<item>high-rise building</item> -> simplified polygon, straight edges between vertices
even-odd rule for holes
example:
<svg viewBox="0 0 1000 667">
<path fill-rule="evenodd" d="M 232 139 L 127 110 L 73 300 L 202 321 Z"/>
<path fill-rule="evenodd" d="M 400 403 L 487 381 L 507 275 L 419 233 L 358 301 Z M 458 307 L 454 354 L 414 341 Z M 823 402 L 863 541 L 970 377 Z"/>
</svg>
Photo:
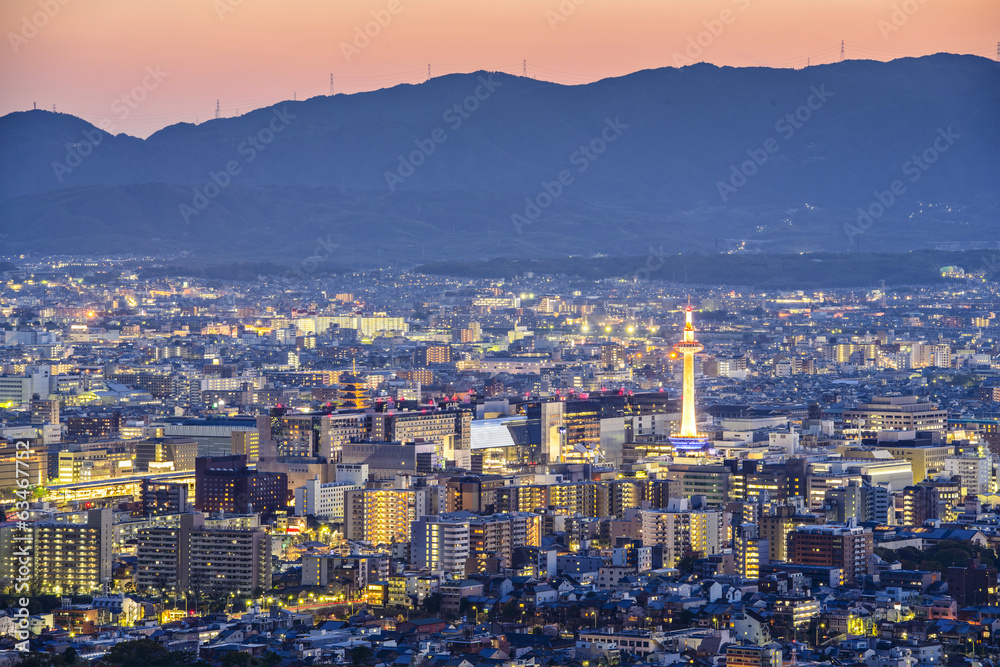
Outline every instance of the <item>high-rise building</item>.
<svg viewBox="0 0 1000 667">
<path fill-rule="evenodd" d="M 48 448 L 40 439 L 28 441 L 28 447 L 23 447 L 23 441 L 13 440 L 0 440 L 0 488 L 17 488 L 19 479 L 24 479 L 26 474 L 29 482 L 32 486 L 45 484 L 49 478 L 49 459 Z"/>
<path fill-rule="evenodd" d="M 112 511 L 108 509 L 89 510 L 82 522 L 72 515 L 63 515 L 52 521 L 41 521 L 30 524 L 33 535 L 33 580 L 40 590 L 51 594 L 88 593 L 101 589 L 102 584 L 111 580 L 113 538 L 112 533 Z"/>
<path fill-rule="evenodd" d="M 977 606 L 995 606 L 1000 598 L 997 581 L 997 568 L 982 565 L 976 560 L 971 560 L 967 566 L 951 566 L 947 570 L 948 595 L 957 600 L 960 607 Z"/>
<path fill-rule="evenodd" d="M 734 527 L 733 548 L 735 559 L 736 574 L 744 579 L 754 581 L 760 578 L 760 565 L 769 561 L 769 547 L 768 540 L 759 538 L 758 525 L 750 522 Z"/>
<path fill-rule="evenodd" d="M 181 514 L 177 523 L 146 528 L 139 531 L 137 539 L 137 589 L 142 590 L 157 590 L 204 593 L 252 592 L 256 588 L 271 589 L 270 539 L 267 533 L 258 528 L 247 529 L 212 527 L 204 526 L 204 514 Z"/>
<path fill-rule="evenodd" d="M 852 584 L 867 572 L 868 560 L 873 551 L 873 536 L 870 530 L 864 528 L 830 524 L 830 525 L 800 526 L 790 533 L 788 539 L 788 559 L 790 563 L 842 568 L 844 584 Z"/>
<path fill-rule="evenodd" d="M 616 343 L 608 343 L 601 346 L 601 366 L 606 368 L 609 367 L 616 369 L 624 368 L 627 360 L 626 349 Z"/>
<path fill-rule="evenodd" d="M 451 359 L 451 348 L 447 345 L 431 345 L 418 348 L 414 353 L 414 365 L 421 367 L 425 367 L 434 364 L 450 363 Z"/>
<path fill-rule="evenodd" d="M 486 559 L 496 558 L 500 567 L 511 567 L 513 563 L 513 551 L 519 547 L 538 547 L 541 540 L 541 516 L 533 513 L 518 512 L 482 516 L 462 511 L 438 515 L 427 515 L 413 523 L 410 562 L 414 568 L 449 573 L 460 578 L 476 573 L 480 563 Z"/>
<path fill-rule="evenodd" d="M 375 545 L 386 545 L 411 541 L 411 523 L 430 513 L 429 490 L 421 488 L 415 489 L 361 489 L 348 491 L 345 496 L 345 536 L 349 539 L 365 542 Z"/>
<path fill-rule="evenodd" d="M 190 471 L 195 469 L 195 462 L 198 452 L 198 444 L 194 439 L 180 438 L 157 438 L 135 444 L 135 471 L 142 473 L 156 473 Z"/>
<path fill-rule="evenodd" d="M 964 495 L 975 495 L 986 494 L 997 491 L 991 487 L 993 463 L 991 456 L 987 455 L 985 451 L 969 451 L 958 455 L 948 456 L 945 460 L 945 472 L 950 477 L 956 477 L 960 479 Z"/>
<path fill-rule="evenodd" d="M 364 483 L 359 484 L 348 481 L 338 481 L 323 483 L 317 477 L 295 489 L 295 516 L 305 516 L 310 515 L 324 520 L 343 521 L 345 517 L 346 496 L 349 491 L 364 489 Z"/>
<path fill-rule="evenodd" d="M 116 438 L 124 422 L 120 412 L 113 412 L 105 415 L 95 416 L 69 417 L 67 421 L 67 437 L 72 440 L 99 438 Z"/>
<path fill-rule="evenodd" d="M 481 475 L 452 478 L 447 483 L 447 490 L 446 511 L 452 512 L 465 510 L 476 513 L 493 514 L 497 509 L 497 491 L 507 485 L 506 478 L 496 475 Z"/>
<path fill-rule="evenodd" d="M 188 493 L 188 485 L 184 483 L 175 483 L 157 482 L 144 477 L 141 486 L 141 502 L 143 515 L 168 515 L 184 513 L 189 511 Z"/>
<path fill-rule="evenodd" d="M 684 502 L 672 501 L 672 507 L 662 510 L 644 510 L 640 511 L 643 546 L 663 545 L 663 561 L 666 566 L 673 566 L 683 556 L 689 553 L 700 554 L 704 556 L 720 553 L 727 536 L 725 513 L 721 511 L 705 510 L 690 510 L 685 498 Z"/>
<path fill-rule="evenodd" d="M 231 434 L 231 454 L 246 456 L 249 464 L 257 463 L 260 457 L 261 451 L 260 433 L 257 429 L 243 431 L 234 430 Z"/>
<path fill-rule="evenodd" d="M 270 536 L 260 529 L 200 528 L 191 531 L 190 541 L 188 585 L 193 590 L 217 593 L 222 592 L 250 593 L 258 588 L 268 591 L 271 587 L 271 567 Z"/>
<path fill-rule="evenodd" d="M 759 518 L 759 535 L 768 541 L 769 553 L 769 560 L 783 562 L 789 560 L 787 547 L 788 543 L 788 535 L 797 527 L 803 525 L 812 525 L 825 523 L 825 517 L 821 515 L 806 514 L 802 515 L 797 514 L 797 508 L 791 505 L 778 505 Z"/>
<path fill-rule="evenodd" d="M 833 521 L 843 523 L 854 517 L 860 522 L 877 522 L 883 524 L 890 524 L 889 508 L 892 497 L 886 485 L 872 485 L 866 482 L 859 483 L 852 479 L 847 486 L 825 490 L 825 504 L 834 510 L 835 514 Z"/>
<path fill-rule="evenodd" d="M 279 510 L 287 507 L 288 495 L 287 474 L 280 472 L 267 472 L 246 469 L 246 456 L 225 456 L 221 457 L 199 457 L 196 462 L 195 508 L 207 513 L 218 512 L 242 513 L 253 512 L 269 517 Z"/>
<path fill-rule="evenodd" d="M 944 521 L 954 521 L 958 515 L 957 507 L 963 498 L 961 481 L 956 477 L 951 480 L 926 480 L 915 485 L 904 487 L 903 492 L 903 510 L 902 525 L 913 527 L 922 526 L 925 521 L 937 519 Z"/>
<path fill-rule="evenodd" d="M 30 402 L 31 420 L 31 424 L 59 424 L 60 416 L 60 407 L 58 399 L 40 399 L 36 393 Z"/>
</svg>

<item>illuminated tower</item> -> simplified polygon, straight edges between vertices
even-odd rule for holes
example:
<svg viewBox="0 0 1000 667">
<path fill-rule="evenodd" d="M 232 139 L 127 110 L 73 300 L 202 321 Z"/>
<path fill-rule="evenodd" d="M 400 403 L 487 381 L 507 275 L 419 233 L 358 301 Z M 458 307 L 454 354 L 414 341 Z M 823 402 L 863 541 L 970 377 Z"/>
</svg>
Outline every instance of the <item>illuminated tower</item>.
<svg viewBox="0 0 1000 667">
<path fill-rule="evenodd" d="M 679 433 L 671 438 L 671 443 L 678 449 L 700 449 L 707 444 L 707 439 L 697 433 L 695 410 L 694 355 L 704 349 L 703 345 L 695 340 L 694 335 L 692 306 L 688 305 L 685 311 L 685 326 L 682 340 L 672 346 L 675 352 L 683 356 L 682 420 Z"/>
<path fill-rule="evenodd" d="M 365 409 L 371 406 L 368 397 L 368 391 L 365 382 L 356 372 L 356 361 L 352 360 L 352 372 L 349 374 L 345 373 L 341 374 L 340 382 L 341 384 L 339 395 L 340 403 L 339 407 L 346 409 Z"/>
</svg>

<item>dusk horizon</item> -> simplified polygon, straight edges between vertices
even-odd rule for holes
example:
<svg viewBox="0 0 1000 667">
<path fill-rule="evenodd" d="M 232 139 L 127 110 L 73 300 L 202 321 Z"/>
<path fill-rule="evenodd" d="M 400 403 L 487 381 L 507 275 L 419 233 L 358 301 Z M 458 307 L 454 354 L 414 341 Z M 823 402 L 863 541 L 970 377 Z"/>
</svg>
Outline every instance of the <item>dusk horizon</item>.
<svg viewBox="0 0 1000 667">
<path fill-rule="evenodd" d="M 413 5 L 407 0 L 367 0 L 338 8 L 311 0 L 287 13 L 277 6 L 240 0 L 180 0 L 165 8 L 139 8 L 123 0 L 102 0 L 83 8 L 67 0 L 13 0 L 0 7 L 0 24 L 6 25 L 7 48 L 0 49 L 0 66 L 7 74 L 0 114 L 37 107 L 76 115 L 96 125 L 113 123 L 115 131 L 143 137 L 176 122 L 201 122 L 214 117 L 217 101 L 224 117 L 289 99 L 329 94 L 331 74 L 335 92 L 353 93 L 426 80 L 429 64 L 432 77 L 459 72 L 498 71 L 566 84 L 585 83 L 647 69 L 707 62 L 718 66 L 795 68 L 840 61 L 842 41 L 846 60 L 888 60 L 944 53 L 968 54 L 994 58 L 1000 6 L 985 0 L 959 0 L 945 5 L 918 0 L 856 0 L 812 11 L 791 0 L 717 0 L 688 5 L 652 7 L 641 0 L 567 0 L 544 2 L 521 0 L 492 7 L 447 0 Z M 162 73 L 150 88 L 149 68 Z"/>
</svg>

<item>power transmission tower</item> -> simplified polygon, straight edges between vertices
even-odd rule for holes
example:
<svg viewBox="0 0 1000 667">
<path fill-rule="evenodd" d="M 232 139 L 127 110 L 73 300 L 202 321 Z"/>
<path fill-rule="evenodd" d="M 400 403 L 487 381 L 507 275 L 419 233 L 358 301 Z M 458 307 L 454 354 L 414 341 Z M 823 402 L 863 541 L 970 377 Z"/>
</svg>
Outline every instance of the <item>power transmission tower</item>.
<svg viewBox="0 0 1000 667">
<path fill-rule="evenodd" d="M 524 59 L 523 62 L 523 75 L 526 79 L 527 76 L 526 67 L 526 59 Z M 997 47 L 1000 48 L 1000 46 Z"/>
<path fill-rule="evenodd" d="M 330 75 L 330 95 L 333 96 L 334 94 L 334 78 L 332 72 Z"/>
<path fill-rule="evenodd" d="M 841 41 L 840 59 L 842 62 L 845 58 L 845 49 L 844 40 Z"/>
<path fill-rule="evenodd" d="M 215 112 L 215 118 L 218 119 L 220 118 L 220 113 L 221 115 L 220 108 L 220 103 L 218 99 L 217 102 Z"/>
<path fill-rule="evenodd" d="M 431 78 L 431 64 L 428 64 L 427 75 L 427 80 L 429 81 Z"/>
</svg>

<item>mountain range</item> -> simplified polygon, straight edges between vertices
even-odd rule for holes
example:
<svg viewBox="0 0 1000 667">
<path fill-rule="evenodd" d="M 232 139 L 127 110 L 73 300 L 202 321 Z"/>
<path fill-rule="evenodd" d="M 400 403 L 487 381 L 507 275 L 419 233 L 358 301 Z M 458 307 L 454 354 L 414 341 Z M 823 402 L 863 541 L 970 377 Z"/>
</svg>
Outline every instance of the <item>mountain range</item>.
<svg viewBox="0 0 1000 667">
<path fill-rule="evenodd" d="M 349 266 L 495 257 L 550 257 L 761 250 L 769 252 L 899 251 L 941 244 L 996 243 L 1000 230 L 1000 65 L 982 57 L 941 54 L 886 62 L 848 61 L 799 69 L 735 68 L 703 64 L 646 70 L 585 85 L 568 86 L 499 73 L 457 74 L 371 92 L 289 101 L 234 117 L 168 126 L 145 139 L 109 134 L 74 116 L 39 110 L 11 113 L 0 119 L 0 209 L 1 252 L 186 254 L 200 258 L 327 262 Z"/>
</svg>

